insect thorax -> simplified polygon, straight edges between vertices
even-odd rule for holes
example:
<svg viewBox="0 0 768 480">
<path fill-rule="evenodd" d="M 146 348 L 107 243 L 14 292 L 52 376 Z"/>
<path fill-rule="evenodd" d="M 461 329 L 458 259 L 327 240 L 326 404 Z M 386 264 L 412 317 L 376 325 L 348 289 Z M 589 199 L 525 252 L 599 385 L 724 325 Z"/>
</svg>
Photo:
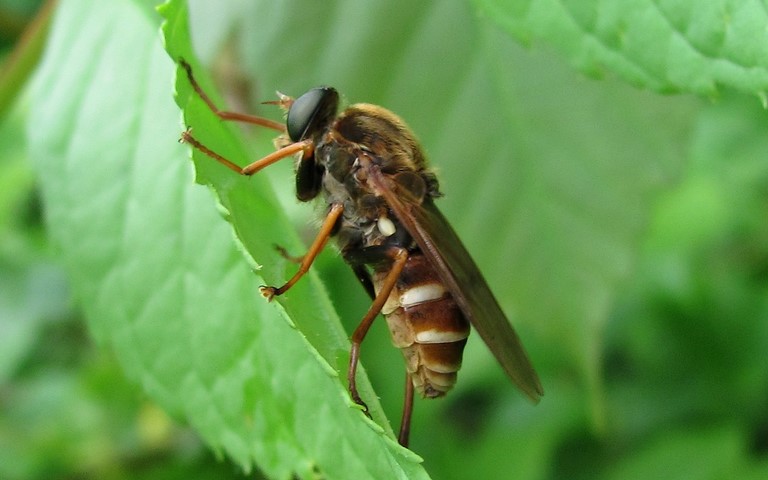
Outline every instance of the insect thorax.
<svg viewBox="0 0 768 480">
<path fill-rule="evenodd" d="M 387 176 L 395 194 L 408 197 L 410 202 L 420 204 L 426 196 L 434 197 L 439 196 L 437 179 L 426 167 L 426 162 L 418 142 L 403 121 L 393 113 L 381 107 L 367 104 L 355 104 L 344 110 L 319 140 L 315 154 L 318 165 L 323 170 L 322 191 L 328 204 L 339 203 L 344 205 L 343 221 L 338 236 L 339 246 L 355 248 L 386 244 L 410 247 L 410 237 L 403 229 L 384 200 L 369 186 L 359 160 L 361 155 L 367 156 L 380 171 Z"/>
</svg>

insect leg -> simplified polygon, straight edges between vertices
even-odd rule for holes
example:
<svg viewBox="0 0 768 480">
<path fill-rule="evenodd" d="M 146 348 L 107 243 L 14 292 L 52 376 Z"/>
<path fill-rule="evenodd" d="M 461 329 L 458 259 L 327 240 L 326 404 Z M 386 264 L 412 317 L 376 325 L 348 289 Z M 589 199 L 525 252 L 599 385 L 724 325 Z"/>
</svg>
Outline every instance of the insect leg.
<svg viewBox="0 0 768 480">
<path fill-rule="evenodd" d="M 206 104 L 213 113 L 223 120 L 230 121 L 235 121 L 257 125 L 276 130 L 281 132 L 285 132 L 286 128 L 284 124 L 265 118 L 253 115 L 235 112 L 225 111 L 219 110 L 210 98 L 200 86 L 194 77 L 191 66 L 182 58 L 179 62 L 181 66 L 185 71 L 188 79 L 193 89 Z"/>
<path fill-rule="evenodd" d="M 219 154 L 208 148 L 194 137 L 189 130 L 183 132 L 180 141 L 189 144 L 206 155 L 239 174 L 249 176 L 270 165 L 299 152 L 303 152 L 304 156 L 311 155 L 314 150 L 314 145 L 312 141 L 308 139 L 290 144 L 242 168 Z"/>
<path fill-rule="evenodd" d="M 311 156 L 314 151 L 314 142 L 310 139 L 306 139 L 301 141 L 290 144 L 242 168 L 241 173 L 248 176 L 252 175 L 262 169 L 280 160 L 299 152 L 303 152 L 303 157 Z"/>
<path fill-rule="evenodd" d="M 414 390 L 413 381 L 410 373 L 406 373 L 406 381 L 405 390 L 403 411 L 400 428 L 398 439 L 398 442 L 404 447 L 408 447 L 410 429 L 411 417 L 413 406 Z"/>
<path fill-rule="evenodd" d="M 371 300 L 375 299 L 376 295 L 371 276 L 369 272 L 366 267 L 362 264 L 359 264 L 351 266 L 357 278 L 363 286 L 366 291 L 371 298 Z"/>
<path fill-rule="evenodd" d="M 239 174 L 243 174 L 241 167 L 205 146 L 191 135 L 190 130 L 183 132 L 179 142 L 189 144 L 196 149 L 230 169 Z"/>
<path fill-rule="evenodd" d="M 333 204 L 308 252 L 303 256 L 297 272 L 285 284 L 280 287 L 268 286 L 261 286 L 260 290 L 263 296 L 269 300 L 275 296 L 283 294 L 297 282 L 308 270 L 314 260 L 324 247 L 344 209 L 341 203 Z"/>
<path fill-rule="evenodd" d="M 359 361 L 360 347 L 361 343 L 377 315 L 379 314 L 396 283 L 405 265 L 409 255 L 407 249 L 400 247 L 389 247 L 384 253 L 392 262 L 391 268 L 381 284 L 380 290 L 376 295 L 369 309 L 354 332 L 351 338 L 352 344 L 350 354 L 350 362 L 348 372 L 348 379 L 350 395 L 355 403 L 363 406 L 367 413 L 367 407 L 360 397 L 356 385 L 356 371 Z"/>
<path fill-rule="evenodd" d="M 379 245 L 360 248 L 342 250 L 343 258 L 351 267 L 356 277 L 360 282 L 372 300 L 376 297 L 375 289 L 373 283 L 372 276 L 366 265 L 377 265 L 382 264 L 388 267 L 393 261 L 391 252 L 392 246 Z"/>
<path fill-rule="evenodd" d="M 285 248 L 280 245 L 275 244 L 274 247 L 282 257 L 291 262 L 299 264 L 303 261 L 304 256 L 294 256 L 289 253 Z"/>
</svg>

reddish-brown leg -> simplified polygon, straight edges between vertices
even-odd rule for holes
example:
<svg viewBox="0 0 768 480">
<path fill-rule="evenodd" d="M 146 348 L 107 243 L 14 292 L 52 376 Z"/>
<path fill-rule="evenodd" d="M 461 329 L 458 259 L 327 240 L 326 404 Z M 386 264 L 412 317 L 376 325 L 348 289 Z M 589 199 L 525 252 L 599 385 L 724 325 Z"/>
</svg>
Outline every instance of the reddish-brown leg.
<svg viewBox="0 0 768 480">
<path fill-rule="evenodd" d="M 302 158 L 308 158 L 314 153 L 314 142 L 310 139 L 306 139 L 301 141 L 290 144 L 242 168 L 241 173 L 244 175 L 249 176 L 254 174 L 263 168 L 268 166 L 280 160 L 291 156 L 302 151 Z"/>
<path fill-rule="evenodd" d="M 406 373 L 406 379 L 404 400 L 403 411 L 398 439 L 398 442 L 404 447 L 408 447 L 412 411 L 413 407 L 414 389 L 412 378 L 410 373 Z"/>
<path fill-rule="evenodd" d="M 314 145 L 312 141 L 308 139 L 290 144 L 242 168 L 204 145 L 193 136 L 189 130 L 183 132 L 180 141 L 184 143 L 188 143 L 196 149 L 237 173 L 248 176 L 255 174 L 260 170 L 282 159 L 289 157 L 295 153 L 302 152 L 305 157 L 312 154 L 314 150 Z"/>
<path fill-rule="evenodd" d="M 298 270 L 289 281 L 280 287 L 266 286 L 259 287 L 263 296 L 269 300 L 275 296 L 283 294 L 289 289 L 307 272 L 315 258 L 322 250 L 330 236 L 336 223 L 343 212 L 343 204 L 333 204 L 312 244 L 307 253 L 303 256 Z"/>
<path fill-rule="evenodd" d="M 314 151 L 314 145 L 312 141 L 307 139 L 299 142 L 292 143 L 242 168 L 224 157 L 213 151 L 192 136 L 191 132 L 188 130 L 182 133 L 181 141 L 187 143 L 237 173 L 249 176 L 270 165 L 280 160 L 301 152 L 304 158 L 310 157 Z M 286 127 L 281 123 L 265 118 L 247 114 L 219 110 L 207 94 L 200 86 L 194 76 L 190 65 L 182 59 L 179 64 L 185 71 L 191 86 L 212 112 L 223 120 L 243 122 L 273 129 L 285 133 Z M 277 104 L 284 105 L 290 105 L 292 98 L 283 95 Z"/>
<path fill-rule="evenodd" d="M 239 166 L 205 146 L 191 135 L 190 130 L 185 130 L 182 134 L 178 142 L 186 143 L 235 172 L 242 175 L 242 170 Z"/>
<path fill-rule="evenodd" d="M 274 247 L 281 256 L 287 260 L 293 263 L 297 263 L 298 264 L 302 262 L 305 256 L 296 256 L 292 255 L 283 247 L 279 245 L 274 245 Z"/>
<path fill-rule="evenodd" d="M 364 407 L 367 414 L 367 407 L 360 397 L 356 385 L 356 370 L 359 362 L 360 346 L 375 318 L 379 314 L 396 283 L 403 269 L 408 258 L 408 253 L 406 249 L 397 247 L 392 247 L 387 254 L 393 261 L 391 268 L 381 285 L 380 289 L 373 301 L 369 309 L 354 332 L 351 338 L 351 343 L 350 362 L 348 372 L 348 381 L 350 394 L 354 402 Z"/>
<path fill-rule="evenodd" d="M 181 59 L 180 64 L 186 73 L 189 81 L 193 89 L 206 104 L 213 113 L 223 120 L 230 121 L 235 121 L 258 125 L 285 133 L 286 128 L 284 124 L 265 118 L 248 114 L 219 110 L 210 98 L 199 85 L 194 76 L 191 67 L 185 60 Z M 280 100 L 281 104 L 292 101 L 288 96 Z"/>
</svg>

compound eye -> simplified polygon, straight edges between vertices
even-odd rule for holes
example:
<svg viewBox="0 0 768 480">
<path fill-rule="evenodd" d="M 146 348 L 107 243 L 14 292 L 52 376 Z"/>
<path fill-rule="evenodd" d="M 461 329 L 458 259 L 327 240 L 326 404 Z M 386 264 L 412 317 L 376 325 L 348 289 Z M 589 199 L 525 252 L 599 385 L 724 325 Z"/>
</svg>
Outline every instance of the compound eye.
<svg viewBox="0 0 768 480">
<path fill-rule="evenodd" d="M 338 103 L 338 93 L 333 87 L 319 87 L 310 90 L 293 101 L 287 115 L 286 124 L 290 139 L 295 142 L 300 141 L 315 133 L 319 129 L 327 125 L 336 114 Z"/>
</svg>

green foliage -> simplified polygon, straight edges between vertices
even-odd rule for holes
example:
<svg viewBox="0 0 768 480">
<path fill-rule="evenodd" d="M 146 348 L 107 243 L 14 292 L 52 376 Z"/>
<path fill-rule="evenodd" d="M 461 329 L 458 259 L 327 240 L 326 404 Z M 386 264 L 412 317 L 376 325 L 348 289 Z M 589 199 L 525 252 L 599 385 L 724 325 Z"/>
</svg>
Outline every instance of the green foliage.
<svg viewBox="0 0 768 480">
<path fill-rule="evenodd" d="M 74 287 L 97 338 L 114 349 L 129 375 L 168 410 L 185 417 L 214 448 L 225 451 L 247 470 L 256 462 L 270 476 L 287 477 L 292 471 L 306 477 L 319 462 L 322 471 L 335 478 L 344 471 L 364 479 L 369 469 L 402 478 L 418 478 L 415 456 L 401 449 L 349 401 L 336 369 L 320 358 L 277 305 L 268 305 L 258 296 L 258 283 L 237 248 L 208 191 L 192 184 L 187 148 L 175 141 L 181 131 L 170 88 L 174 65 L 167 57 L 155 33 L 160 19 L 146 14 L 150 11 L 128 1 L 107 5 L 86 2 L 61 9 L 52 30 L 51 47 L 32 88 L 36 99 L 31 112 L 31 142 L 47 201 L 52 235 L 61 246 L 64 263 L 73 276 Z M 278 210 L 256 203 L 244 214 L 254 220 Z M 83 10 L 102 20 L 91 28 L 77 29 Z M 79 44 L 86 46 L 101 45 L 95 57 L 69 48 Z M 325 351 L 328 356 L 344 354 L 343 332 L 337 327 L 337 352 Z M 316 320 L 326 314 L 313 302 Z M 129 42 L 109 42 L 108 38 L 133 39 Z M 120 141 L 128 133 L 135 141 Z M 129 75 L 115 75 L 116 71 L 133 72 Z M 308 298 L 319 298 L 320 293 L 308 294 Z"/>
<path fill-rule="evenodd" d="M 609 0 L 600 2 L 580 1 L 567 2 L 544 0 L 473 0 L 485 16 L 522 41 L 532 43 L 540 40 L 551 45 L 563 53 L 574 66 L 593 75 L 603 75 L 607 72 L 613 72 L 635 85 L 663 92 L 687 92 L 712 96 L 720 93 L 723 87 L 759 95 L 766 101 L 768 73 L 765 45 L 768 40 L 768 11 L 761 0 L 712 0 L 705 3 L 688 0 Z"/>
<path fill-rule="evenodd" d="M 768 267 L 766 116 L 757 99 L 766 92 L 766 14 L 758 2 L 586 2 L 507 1 L 437 2 L 192 1 L 173 0 L 158 15 L 149 0 L 63 0 L 59 7 L 42 64 L 31 87 L 27 132 L 29 150 L 41 186 L 49 231 L 91 333 L 150 399 L 195 430 L 212 449 L 248 471 L 257 468 L 271 478 L 427 478 L 426 470 L 436 478 L 763 478 L 768 472 L 765 404 L 768 394 L 766 273 Z M 404 117 L 422 140 L 447 196 L 439 204 L 468 246 L 524 340 L 547 392 L 539 406 L 529 406 L 511 386 L 477 337 L 471 337 L 457 389 L 442 402 L 417 401 L 412 447 L 425 461 L 395 445 L 387 419 L 398 421 L 404 373 L 380 321 L 363 344 L 363 360 L 374 382 L 363 390 L 375 420 L 366 420 L 346 394 L 347 335 L 366 309 L 366 297 L 342 261 L 328 252 L 287 296 L 269 304 L 259 297 L 259 284 L 281 284 L 296 268 L 273 251 L 273 243 L 299 254 L 313 234 L 312 207 L 294 201 L 290 165 L 277 165 L 246 180 L 176 143 L 186 125 L 207 145 L 241 166 L 271 151 L 269 132 L 246 131 L 217 121 L 191 91 L 173 60 L 181 56 L 193 63 L 197 76 L 220 105 L 234 106 L 232 74 L 249 78 L 244 109 L 278 119 L 274 107 L 258 105 L 278 89 L 294 96 L 317 84 L 334 84 L 348 100 L 382 104 Z M 4 455 L 20 459 L 0 476 L 45 478 L 53 471 L 112 473 L 104 466 L 130 447 L 148 448 L 135 439 L 90 450 L 63 433 L 78 425 L 98 438 L 124 435 L 131 418 L 153 417 L 154 406 L 138 405 L 134 388 L 112 378 L 115 364 L 91 352 L 53 369 L 54 355 L 28 366 L 50 338 L 80 349 L 81 334 L 66 335 L 52 318 L 73 317 L 66 304 L 67 291 L 33 221 L 21 221 L 33 179 L 23 164 L 12 126 L 0 130 L 2 154 L 0 310 L 0 376 L 14 393 L 3 397 L 8 416 L 0 419 L 0 442 L 7 446 L 24 424 L 44 426 L 40 411 L 55 412 L 54 435 L 29 434 Z M 564 65 L 563 61 L 604 80 L 587 80 Z M 200 466 L 201 475 L 221 476 L 219 468 Z M 68 410 L 92 421 L 67 422 Z M 52 392 L 64 398 L 54 406 L 44 403 Z M 661 96 L 650 92 L 687 92 L 689 96 Z M 518 48 L 508 34 L 534 47 Z M 94 355 L 102 367 L 87 367 Z"/>
</svg>

